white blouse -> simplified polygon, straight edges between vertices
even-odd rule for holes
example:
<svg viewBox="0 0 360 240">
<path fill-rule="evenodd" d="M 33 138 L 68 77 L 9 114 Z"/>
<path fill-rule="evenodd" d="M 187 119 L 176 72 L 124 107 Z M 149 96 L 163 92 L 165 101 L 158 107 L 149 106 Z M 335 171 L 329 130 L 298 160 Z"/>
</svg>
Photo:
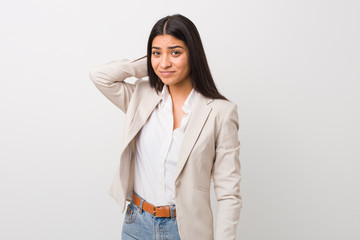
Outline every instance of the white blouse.
<svg viewBox="0 0 360 240">
<path fill-rule="evenodd" d="M 161 93 L 162 98 L 137 136 L 136 142 L 135 161 L 135 172 L 134 191 L 148 202 L 156 206 L 175 204 L 175 172 L 181 144 L 191 113 L 191 109 L 199 93 L 193 89 L 188 96 L 182 108 L 185 114 L 182 119 L 180 127 L 173 131 L 173 113 L 171 96 L 165 84 Z"/>
</svg>

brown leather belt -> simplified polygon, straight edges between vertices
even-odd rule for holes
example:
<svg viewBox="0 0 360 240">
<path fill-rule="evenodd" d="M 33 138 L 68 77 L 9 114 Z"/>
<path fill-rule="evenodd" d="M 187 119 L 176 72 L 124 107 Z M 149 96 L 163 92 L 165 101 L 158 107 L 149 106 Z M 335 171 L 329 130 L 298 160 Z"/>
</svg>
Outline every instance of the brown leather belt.
<svg viewBox="0 0 360 240">
<path fill-rule="evenodd" d="M 143 201 L 143 204 L 142 209 L 156 217 L 171 217 L 170 208 L 170 206 L 155 206 L 145 201 Z M 141 200 L 134 192 L 132 196 L 132 201 L 136 206 L 140 207 L 141 201 Z M 176 217 L 176 209 L 174 209 L 174 217 Z"/>
</svg>

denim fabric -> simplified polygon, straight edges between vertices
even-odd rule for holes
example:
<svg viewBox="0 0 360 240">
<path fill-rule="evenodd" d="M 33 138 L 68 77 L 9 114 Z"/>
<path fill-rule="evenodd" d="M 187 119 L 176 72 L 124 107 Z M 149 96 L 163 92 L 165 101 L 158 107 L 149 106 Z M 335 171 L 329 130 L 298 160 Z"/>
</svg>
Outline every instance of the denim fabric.
<svg viewBox="0 0 360 240">
<path fill-rule="evenodd" d="M 151 214 L 147 212 L 142 210 L 132 202 L 127 206 L 125 218 L 123 225 L 122 232 L 122 240 L 152 240 L 180 240 L 180 236 L 179 236 L 176 218 L 174 217 L 165 218 L 155 217 Z M 173 216 L 173 210 L 172 213 Z"/>
</svg>

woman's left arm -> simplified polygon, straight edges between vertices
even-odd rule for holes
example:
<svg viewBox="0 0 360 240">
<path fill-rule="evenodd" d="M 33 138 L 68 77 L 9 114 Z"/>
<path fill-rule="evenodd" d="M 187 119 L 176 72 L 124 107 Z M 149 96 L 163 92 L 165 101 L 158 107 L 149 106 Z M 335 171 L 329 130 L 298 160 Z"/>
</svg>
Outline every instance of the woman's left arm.
<svg viewBox="0 0 360 240">
<path fill-rule="evenodd" d="M 215 239 L 220 240 L 224 239 L 229 240 L 236 240 L 236 229 L 240 214 L 240 210 L 242 206 L 242 199 L 240 195 L 240 180 L 241 176 L 240 171 L 240 162 L 239 158 L 240 144 L 238 137 L 238 131 L 239 127 L 237 109 L 237 105 L 233 103 L 231 107 L 222 117 L 221 125 L 216 142 L 216 155 L 213 167 L 212 177 L 214 184 L 214 188 L 217 199 L 216 237 Z"/>
</svg>

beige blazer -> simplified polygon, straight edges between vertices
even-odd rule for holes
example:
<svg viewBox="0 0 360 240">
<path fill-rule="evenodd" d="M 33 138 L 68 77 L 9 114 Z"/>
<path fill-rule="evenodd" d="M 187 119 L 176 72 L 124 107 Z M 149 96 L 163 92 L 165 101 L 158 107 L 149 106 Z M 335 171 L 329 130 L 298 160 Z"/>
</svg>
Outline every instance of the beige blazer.
<svg viewBox="0 0 360 240">
<path fill-rule="evenodd" d="M 207 98 L 201 95 L 195 104 L 184 136 L 176 169 L 175 192 L 175 198 L 179 233 L 182 240 L 209 240 L 214 239 L 213 222 L 213 215 L 210 204 L 210 187 L 212 178 L 217 201 L 216 234 L 216 240 L 227 240 L 236 239 L 236 228 L 239 218 L 242 201 L 240 194 L 240 164 L 239 157 L 240 143 L 238 139 L 238 123 L 237 106 L 229 101 Z M 146 58 L 130 62 L 129 60 L 115 61 L 93 68 L 90 73 L 90 77 L 98 89 L 112 102 L 126 114 L 125 127 L 121 151 L 120 164 L 113 181 L 109 193 L 118 203 L 124 212 L 126 205 L 126 200 L 130 201 L 133 190 L 134 170 L 133 166 L 136 137 L 161 98 L 146 80 L 139 80 L 132 84 L 123 81 L 127 78 L 132 76 L 139 79 L 147 76 Z"/>
</svg>

